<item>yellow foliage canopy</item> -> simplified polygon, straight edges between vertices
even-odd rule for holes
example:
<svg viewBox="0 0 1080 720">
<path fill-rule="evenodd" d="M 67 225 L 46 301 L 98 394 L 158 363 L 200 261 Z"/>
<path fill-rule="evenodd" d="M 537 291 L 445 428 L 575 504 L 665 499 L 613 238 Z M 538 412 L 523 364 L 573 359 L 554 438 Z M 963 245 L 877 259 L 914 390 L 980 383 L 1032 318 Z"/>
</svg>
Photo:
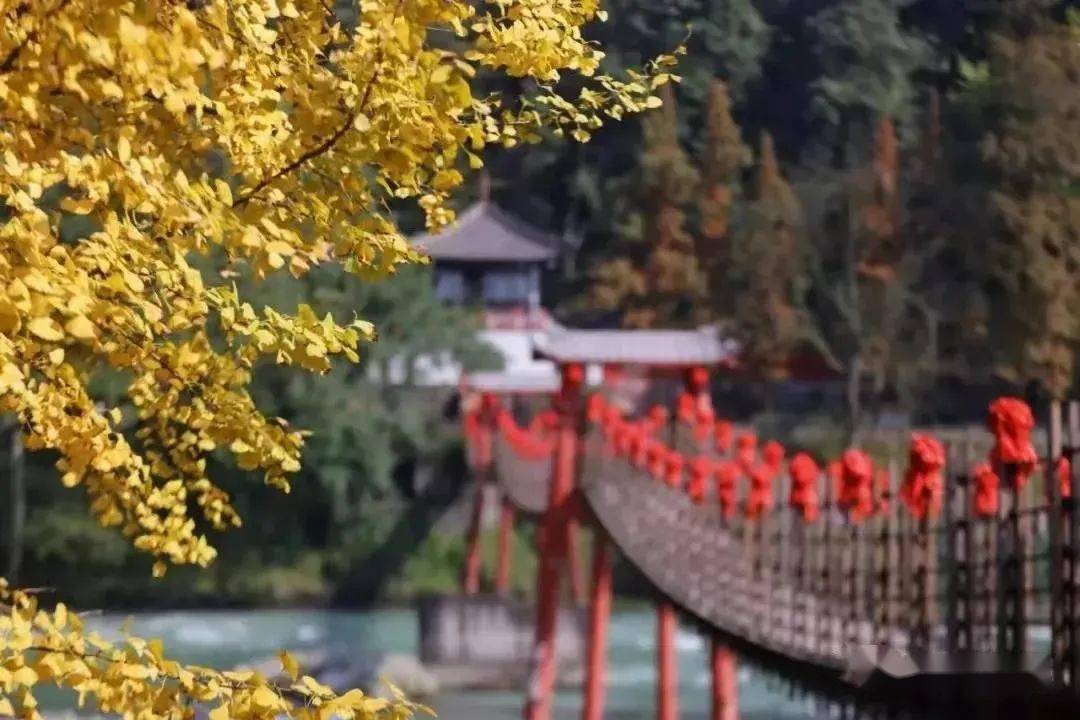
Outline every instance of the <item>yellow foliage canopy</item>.
<svg viewBox="0 0 1080 720">
<path fill-rule="evenodd" d="M 55 449 L 64 485 L 85 487 L 98 520 L 121 530 L 155 559 L 156 574 L 169 562 L 207 564 L 215 556 L 201 529 L 205 524 L 220 529 L 240 524 L 227 495 L 206 476 L 206 454 L 226 447 L 242 468 L 262 471 L 269 484 L 288 490 L 287 476 L 298 469 L 303 434 L 258 412 L 247 390 L 253 365 L 260 356 L 322 373 L 338 355 L 355 361 L 360 343 L 374 338 L 372 325 L 358 320 L 342 326 L 302 306 L 292 315 L 252 308 L 226 281 L 238 271 L 258 277 L 285 270 L 298 277 L 319 263 L 337 261 L 364 278 L 380 277 L 402 263 L 423 261 L 398 230 L 387 208 L 394 199 L 416 201 L 433 230 L 454 220 L 447 202 L 486 145 L 537 141 L 543 128 L 583 140 L 604 120 L 658 104 L 652 90 L 669 80 L 667 56 L 622 81 L 595 74 L 603 53 L 583 39 L 582 27 L 601 15 L 596 0 L 497 0 L 481 5 L 463 0 L 364 0 L 354 21 L 344 22 L 321 0 L 0 0 L 0 196 L 6 205 L 0 228 L 0 407 L 17 415 L 29 447 Z M 129 374 L 136 429 L 129 439 L 120 429 L 120 411 L 97 404 L 87 390 L 88 373 L 105 365 Z M 476 96 L 470 81 L 481 70 L 534 79 L 535 94 L 519 100 Z M 581 78 L 574 97 L 559 95 L 557 84 L 568 73 Z"/>
<path fill-rule="evenodd" d="M 335 717 L 347 720 L 404 720 L 423 707 L 410 702 L 399 694 L 392 700 L 369 696 L 355 689 L 339 695 L 310 676 L 303 676 L 295 660 L 285 652 L 279 655 L 288 686 L 278 685 L 254 671 L 241 670 L 220 672 L 209 668 L 182 665 L 165 656 L 161 641 L 125 636 L 121 642 L 114 643 L 85 628 L 80 617 L 60 603 L 51 611 L 39 609 L 35 596 L 9 589 L 0 578 L 0 704 L 0 717 L 41 718 L 34 695 L 36 685 L 47 684 L 74 690 L 81 708 L 89 698 L 101 712 L 121 714 L 125 717 L 189 720 L 195 716 L 195 704 L 210 706 L 210 720 L 247 720 L 289 717 L 299 720 L 328 720 Z"/>
</svg>

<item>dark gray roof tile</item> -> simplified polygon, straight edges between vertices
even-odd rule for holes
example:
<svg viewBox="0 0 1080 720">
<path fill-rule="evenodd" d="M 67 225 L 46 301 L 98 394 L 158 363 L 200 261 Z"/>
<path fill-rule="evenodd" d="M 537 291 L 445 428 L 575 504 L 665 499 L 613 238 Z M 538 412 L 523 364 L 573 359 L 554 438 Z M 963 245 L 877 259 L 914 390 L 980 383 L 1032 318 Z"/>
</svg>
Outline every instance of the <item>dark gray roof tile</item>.
<svg viewBox="0 0 1080 720">
<path fill-rule="evenodd" d="M 558 254 L 558 239 L 526 224 L 498 208 L 494 203 L 481 201 L 459 216 L 456 224 L 437 234 L 425 234 L 412 238 L 413 244 L 424 250 L 436 261 L 545 262 L 554 259 Z"/>
</svg>

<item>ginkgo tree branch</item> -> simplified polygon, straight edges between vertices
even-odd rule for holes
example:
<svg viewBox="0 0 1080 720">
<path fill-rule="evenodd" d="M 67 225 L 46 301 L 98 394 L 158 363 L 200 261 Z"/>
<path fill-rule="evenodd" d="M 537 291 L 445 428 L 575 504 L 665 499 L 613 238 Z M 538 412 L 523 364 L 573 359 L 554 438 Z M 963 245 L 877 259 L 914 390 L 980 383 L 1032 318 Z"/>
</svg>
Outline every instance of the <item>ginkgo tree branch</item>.
<svg viewBox="0 0 1080 720">
<path fill-rule="evenodd" d="M 360 100 L 355 107 L 347 112 L 344 121 L 329 137 L 303 153 L 294 160 L 257 183 L 234 203 L 235 208 L 246 204 L 267 187 L 279 179 L 300 169 L 310 161 L 323 155 L 333 149 L 341 139 L 353 126 L 357 119 L 366 109 L 375 85 L 379 78 L 384 57 L 385 46 L 381 45 L 376 50 L 372 63 L 373 67 L 372 73 L 367 82 Z M 396 18 L 400 15 L 405 0 L 398 0 L 391 18 Z"/>
</svg>

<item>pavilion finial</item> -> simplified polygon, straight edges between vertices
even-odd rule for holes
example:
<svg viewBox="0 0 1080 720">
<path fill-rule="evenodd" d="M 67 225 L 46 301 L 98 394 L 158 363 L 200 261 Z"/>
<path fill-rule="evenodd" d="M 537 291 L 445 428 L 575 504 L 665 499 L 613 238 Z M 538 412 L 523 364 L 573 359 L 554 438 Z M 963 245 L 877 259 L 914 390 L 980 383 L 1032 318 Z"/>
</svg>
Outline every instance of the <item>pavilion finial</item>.
<svg viewBox="0 0 1080 720">
<path fill-rule="evenodd" d="M 479 187 L 480 201 L 483 203 L 488 203 L 491 199 L 491 184 L 490 175 L 486 169 L 481 171 L 479 181 Z"/>
</svg>

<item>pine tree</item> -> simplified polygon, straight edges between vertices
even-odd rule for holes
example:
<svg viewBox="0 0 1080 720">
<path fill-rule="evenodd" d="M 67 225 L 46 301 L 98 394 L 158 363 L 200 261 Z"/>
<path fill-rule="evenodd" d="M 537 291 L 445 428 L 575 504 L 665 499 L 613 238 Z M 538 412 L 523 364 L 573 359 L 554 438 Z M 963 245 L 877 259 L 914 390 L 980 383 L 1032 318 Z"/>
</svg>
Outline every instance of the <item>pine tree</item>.
<svg viewBox="0 0 1080 720">
<path fill-rule="evenodd" d="M 1057 22 L 1043 11 L 1012 15 L 991 44 L 990 75 L 1002 104 L 1000 125 L 985 139 L 985 154 L 999 174 L 991 201 L 997 225 L 992 247 L 993 273 L 1004 290 L 996 316 L 1004 319 L 997 333 L 1004 360 L 1024 379 L 1037 379 L 1052 396 L 1061 399 L 1072 385 L 1075 374 L 1077 345 L 1080 341 L 1080 119 L 1080 14 L 1072 13 L 1067 23 Z"/>
<path fill-rule="evenodd" d="M 721 241 L 728 235 L 732 209 L 738 184 L 737 174 L 752 161 L 752 153 L 742 140 L 740 129 L 731 114 L 731 102 L 726 84 L 721 79 L 714 79 L 710 86 L 705 119 L 706 134 L 704 152 L 702 158 L 702 175 L 701 194 L 698 203 L 701 242 L 699 254 L 709 271 L 725 261 L 726 252 Z"/>
<path fill-rule="evenodd" d="M 693 235 L 687 230 L 685 207 L 693 198 L 699 183 L 699 175 L 680 142 L 678 115 L 674 95 L 666 85 L 660 92 L 662 107 L 644 117 L 642 122 L 645 148 L 641 163 L 642 219 L 639 249 L 644 251 L 639 265 L 634 258 L 617 258 L 601 266 L 595 274 L 592 298 L 597 307 L 622 310 L 622 324 L 631 327 L 672 327 L 693 325 L 699 321 L 705 304 L 707 285 L 704 273 L 698 260 Z"/>
<path fill-rule="evenodd" d="M 766 131 L 762 136 L 758 159 L 758 167 L 745 237 L 734 249 L 732 274 L 736 286 L 735 317 L 736 334 L 743 345 L 742 358 L 746 366 L 760 371 L 769 379 L 783 379 L 787 374 L 791 355 L 803 337 L 795 297 L 802 269 L 799 261 L 802 212 L 799 200 L 780 170 L 771 136 Z"/>
</svg>

